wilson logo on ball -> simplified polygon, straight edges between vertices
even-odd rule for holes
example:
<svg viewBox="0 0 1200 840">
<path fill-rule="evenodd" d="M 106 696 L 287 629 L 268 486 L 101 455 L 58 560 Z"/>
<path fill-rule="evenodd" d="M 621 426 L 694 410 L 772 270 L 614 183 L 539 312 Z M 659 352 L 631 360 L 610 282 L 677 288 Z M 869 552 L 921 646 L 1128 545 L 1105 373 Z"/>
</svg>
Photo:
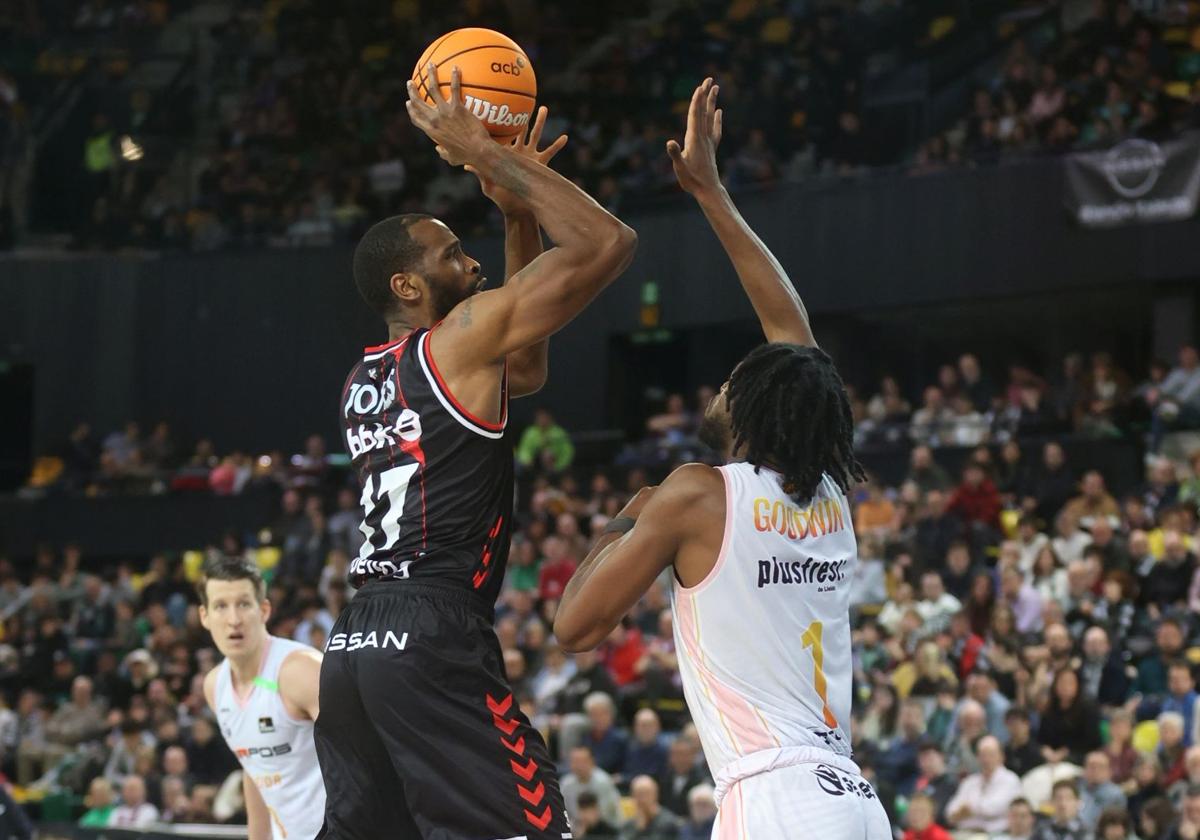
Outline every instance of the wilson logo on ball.
<svg viewBox="0 0 1200 840">
<path fill-rule="evenodd" d="M 468 94 L 464 98 L 464 105 L 478 118 L 490 125 L 520 127 L 527 125 L 530 117 L 530 113 L 513 113 L 507 104 L 497 106 L 485 100 Z"/>
</svg>

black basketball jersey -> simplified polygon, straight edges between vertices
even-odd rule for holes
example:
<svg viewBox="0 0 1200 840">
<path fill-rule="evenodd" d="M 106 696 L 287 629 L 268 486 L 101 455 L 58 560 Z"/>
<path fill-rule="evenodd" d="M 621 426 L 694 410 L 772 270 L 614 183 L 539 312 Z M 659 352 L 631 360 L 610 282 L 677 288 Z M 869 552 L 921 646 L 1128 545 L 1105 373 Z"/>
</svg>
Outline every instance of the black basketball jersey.
<svg viewBox="0 0 1200 840">
<path fill-rule="evenodd" d="M 513 452 L 505 434 L 507 415 L 507 376 L 501 384 L 501 423 L 491 424 L 474 417 L 450 393 L 429 351 L 429 330 L 420 328 L 389 344 L 367 348 L 349 375 L 342 397 L 342 415 L 348 451 L 362 488 L 364 543 L 350 567 L 349 580 L 356 587 L 371 579 L 409 579 L 449 583 L 474 591 L 491 604 L 500 591 L 508 555 L 514 503 Z"/>
</svg>

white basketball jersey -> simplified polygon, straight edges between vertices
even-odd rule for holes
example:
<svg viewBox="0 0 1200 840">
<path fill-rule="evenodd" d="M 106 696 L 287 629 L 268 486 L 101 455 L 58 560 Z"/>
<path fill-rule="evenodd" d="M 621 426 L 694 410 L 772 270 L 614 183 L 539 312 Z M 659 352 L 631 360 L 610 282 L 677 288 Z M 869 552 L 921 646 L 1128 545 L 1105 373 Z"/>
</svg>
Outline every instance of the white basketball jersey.
<svg viewBox="0 0 1200 840">
<path fill-rule="evenodd" d="M 294 720 L 286 710 L 278 688 L 279 669 L 287 656 L 297 650 L 313 650 L 309 646 L 268 635 L 267 648 L 259 675 L 255 678 L 252 691 L 245 700 L 239 698 L 233 688 L 228 659 L 220 663 L 215 693 L 217 717 L 224 738 L 237 757 L 245 773 L 252 778 L 269 809 L 274 840 L 312 840 L 322 827 L 325 808 L 325 790 L 316 754 L 312 720 Z"/>
<path fill-rule="evenodd" d="M 849 730 L 852 693 L 852 667 L 849 598 L 857 551 L 848 500 L 830 477 L 824 476 L 813 499 L 799 504 L 783 491 L 779 473 L 740 462 L 720 467 L 725 482 L 726 512 L 724 539 L 716 564 L 705 580 L 688 589 L 675 580 L 671 595 L 677 653 L 685 696 L 714 779 L 728 764 L 751 753 L 781 747 L 816 747 L 849 757 L 851 752 Z"/>
</svg>

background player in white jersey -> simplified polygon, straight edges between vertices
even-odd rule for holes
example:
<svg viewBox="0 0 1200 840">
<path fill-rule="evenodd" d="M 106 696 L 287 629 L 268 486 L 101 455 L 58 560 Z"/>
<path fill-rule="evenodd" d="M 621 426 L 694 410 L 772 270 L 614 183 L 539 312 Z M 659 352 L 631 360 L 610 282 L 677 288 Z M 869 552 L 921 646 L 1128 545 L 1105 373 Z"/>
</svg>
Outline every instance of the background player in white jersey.
<svg viewBox="0 0 1200 840">
<path fill-rule="evenodd" d="M 660 487 L 643 489 L 611 524 L 566 588 L 554 626 L 560 643 L 574 651 L 598 645 L 666 568 L 673 566 L 672 607 L 684 691 L 717 786 L 718 815 L 712 837 L 763 840 L 798 838 L 885 840 L 892 835 L 883 807 L 850 758 L 851 648 L 848 597 L 857 552 L 846 490 L 864 475 L 852 451 L 852 417 L 843 384 L 830 358 L 816 347 L 804 307 L 781 266 L 743 220 L 720 183 L 715 155 L 723 124 L 711 78 L 693 93 L 684 145 L 667 143 L 680 186 L 695 197 L 727 252 L 762 324 L 768 343 L 747 354 L 707 409 L 701 434 L 731 461 L 718 469 L 693 463 L 675 470 Z"/>
<path fill-rule="evenodd" d="M 205 698 L 217 717 L 221 732 L 242 765 L 249 840 L 312 840 L 321 828 L 324 816 L 325 790 L 314 745 L 313 724 L 319 713 L 318 692 L 322 654 L 309 646 L 269 635 L 266 625 L 271 612 L 262 577 L 254 565 L 242 559 L 224 558 L 208 565 L 198 588 L 201 600 L 200 619 L 225 659 L 204 677 Z"/>
</svg>

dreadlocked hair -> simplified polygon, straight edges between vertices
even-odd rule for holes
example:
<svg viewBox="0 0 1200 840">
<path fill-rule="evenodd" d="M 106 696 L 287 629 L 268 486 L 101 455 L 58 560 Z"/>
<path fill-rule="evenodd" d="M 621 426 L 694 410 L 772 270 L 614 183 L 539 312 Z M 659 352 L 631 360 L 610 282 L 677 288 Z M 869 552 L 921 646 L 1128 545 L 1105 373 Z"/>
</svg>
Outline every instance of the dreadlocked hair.
<svg viewBox="0 0 1200 840">
<path fill-rule="evenodd" d="M 782 472 L 784 491 L 801 502 L 814 496 L 825 473 L 846 493 L 855 482 L 865 480 L 865 472 L 853 454 L 853 421 L 849 401 L 842 381 L 830 357 L 818 348 L 784 343 L 770 343 L 757 347 L 737 366 L 730 378 L 727 392 L 735 451 L 744 446 L 747 460 L 757 468 L 765 465 Z"/>
</svg>

